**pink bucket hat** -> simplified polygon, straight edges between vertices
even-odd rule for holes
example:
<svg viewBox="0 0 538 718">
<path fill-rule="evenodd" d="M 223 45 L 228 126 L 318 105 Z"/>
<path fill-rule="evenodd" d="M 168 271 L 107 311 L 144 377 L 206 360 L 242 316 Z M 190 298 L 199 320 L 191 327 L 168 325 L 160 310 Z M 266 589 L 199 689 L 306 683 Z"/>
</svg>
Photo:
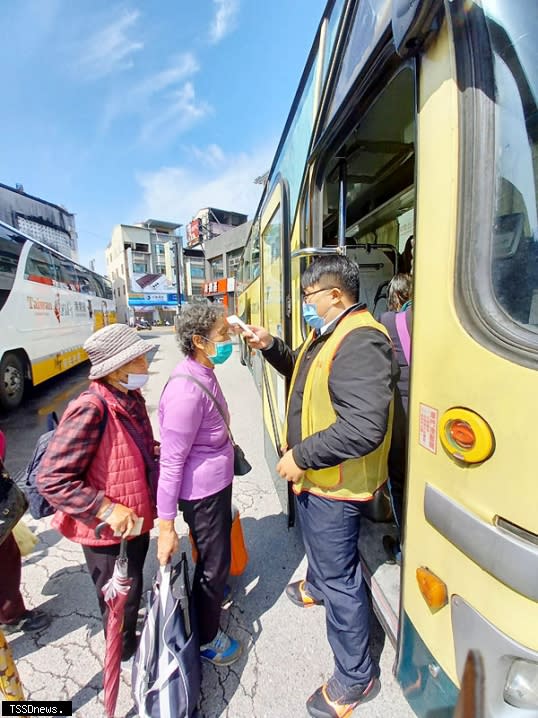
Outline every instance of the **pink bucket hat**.
<svg viewBox="0 0 538 718">
<path fill-rule="evenodd" d="M 133 360 L 158 347 L 140 338 L 136 330 L 124 324 L 116 323 L 103 327 L 90 336 L 83 345 L 92 365 L 89 376 L 90 380 L 100 379 Z"/>
</svg>

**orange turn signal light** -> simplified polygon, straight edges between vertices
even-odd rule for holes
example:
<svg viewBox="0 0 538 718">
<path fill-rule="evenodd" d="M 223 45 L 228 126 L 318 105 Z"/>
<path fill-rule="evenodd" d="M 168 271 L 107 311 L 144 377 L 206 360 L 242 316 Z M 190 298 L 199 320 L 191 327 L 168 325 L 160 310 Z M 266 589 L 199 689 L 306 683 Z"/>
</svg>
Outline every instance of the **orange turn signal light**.
<svg viewBox="0 0 538 718">
<path fill-rule="evenodd" d="M 437 611 L 448 603 L 448 591 L 445 583 L 426 567 L 419 567 L 416 571 L 416 577 L 420 592 L 429 607 L 432 611 Z"/>
<path fill-rule="evenodd" d="M 448 423 L 447 428 L 450 437 L 458 447 L 465 450 L 469 450 L 473 448 L 476 442 L 476 436 L 471 426 L 466 421 L 460 420 L 453 420 Z"/>
<path fill-rule="evenodd" d="M 453 407 L 445 412 L 440 418 L 439 431 L 441 442 L 444 448 L 453 458 L 466 464 L 476 464 L 486 461 L 493 453 L 495 446 L 494 436 L 492 430 L 485 420 L 474 411 L 461 407 Z"/>
</svg>

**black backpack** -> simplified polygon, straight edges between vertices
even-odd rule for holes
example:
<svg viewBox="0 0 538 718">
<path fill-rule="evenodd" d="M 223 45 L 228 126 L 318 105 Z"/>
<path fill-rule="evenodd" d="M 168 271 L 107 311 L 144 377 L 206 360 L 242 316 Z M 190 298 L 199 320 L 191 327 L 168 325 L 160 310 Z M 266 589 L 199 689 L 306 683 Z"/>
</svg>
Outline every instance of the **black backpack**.
<svg viewBox="0 0 538 718">
<path fill-rule="evenodd" d="M 53 514 L 55 510 L 51 505 L 40 493 L 37 486 L 37 475 L 40 464 L 59 422 L 56 412 L 52 412 L 47 417 L 47 423 L 48 431 L 39 437 L 31 460 L 27 466 L 18 477 L 17 483 L 24 492 L 28 501 L 30 514 L 35 519 L 44 518 Z M 99 439 L 101 438 L 105 429 L 108 416 L 107 404 L 98 393 L 90 390 L 89 392 L 98 397 L 103 406 L 103 415 L 99 427 Z"/>
</svg>

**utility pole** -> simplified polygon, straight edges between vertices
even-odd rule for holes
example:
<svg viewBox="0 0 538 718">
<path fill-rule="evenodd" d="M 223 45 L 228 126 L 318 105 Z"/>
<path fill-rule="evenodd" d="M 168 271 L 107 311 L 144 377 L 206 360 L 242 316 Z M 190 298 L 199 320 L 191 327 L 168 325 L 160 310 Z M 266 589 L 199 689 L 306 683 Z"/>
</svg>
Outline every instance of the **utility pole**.
<svg viewBox="0 0 538 718">
<path fill-rule="evenodd" d="M 180 254 L 182 255 L 181 236 L 176 236 L 176 240 L 174 248 L 175 252 L 175 277 L 176 281 L 177 303 L 177 314 L 179 315 L 181 311 L 182 306 L 181 291 L 181 282 L 182 258 Z"/>
</svg>

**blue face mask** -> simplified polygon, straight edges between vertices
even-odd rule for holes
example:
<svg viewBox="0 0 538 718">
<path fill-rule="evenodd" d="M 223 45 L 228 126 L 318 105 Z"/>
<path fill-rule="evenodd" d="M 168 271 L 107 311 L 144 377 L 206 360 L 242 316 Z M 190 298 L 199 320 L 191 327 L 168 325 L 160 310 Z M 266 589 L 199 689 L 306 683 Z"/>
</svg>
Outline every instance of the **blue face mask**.
<svg viewBox="0 0 538 718">
<path fill-rule="evenodd" d="M 208 355 L 208 356 L 214 364 L 222 364 L 232 355 L 233 347 L 231 340 L 220 342 L 216 342 L 212 340 L 208 339 L 207 341 L 212 342 L 216 349 L 216 353 L 212 356 Z"/>
<path fill-rule="evenodd" d="M 307 324 L 314 329 L 319 330 L 324 326 L 324 321 L 323 317 L 320 317 L 314 304 L 309 304 L 304 302 L 302 306 L 302 310 L 304 319 Z"/>
</svg>

